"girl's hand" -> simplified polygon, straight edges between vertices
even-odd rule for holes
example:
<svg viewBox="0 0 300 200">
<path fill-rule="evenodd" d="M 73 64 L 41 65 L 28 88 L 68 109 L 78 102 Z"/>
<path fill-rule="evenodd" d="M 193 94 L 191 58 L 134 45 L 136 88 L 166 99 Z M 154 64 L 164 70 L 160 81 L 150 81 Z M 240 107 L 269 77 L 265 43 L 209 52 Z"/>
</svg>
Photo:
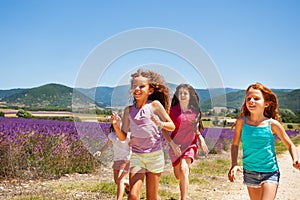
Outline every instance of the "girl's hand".
<svg viewBox="0 0 300 200">
<path fill-rule="evenodd" d="M 119 126 L 121 122 L 121 118 L 117 113 L 113 113 L 110 118 L 110 122 L 114 125 L 115 124 Z"/>
<path fill-rule="evenodd" d="M 234 182 L 236 178 L 236 173 L 239 172 L 243 172 L 243 168 L 240 166 L 234 165 L 236 166 L 232 166 L 228 173 L 228 180 L 229 178 L 230 182 Z"/>
<path fill-rule="evenodd" d="M 206 157 L 209 152 L 209 150 L 204 140 L 202 140 L 202 142 L 201 140 L 199 144 L 201 149 L 203 151 L 204 153 Z"/>
<path fill-rule="evenodd" d="M 99 158 L 101 155 L 101 151 L 98 151 L 94 153 L 93 156 L 97 158 Z"/>
<path fill-rule="evenodd" d="M 180 145 L 175 144 L 173 140 L 171 140 L 171 142 L 169 144 L 173 151 L 175 155 L 175 156 L 180 157 L 182 153 L 180 147 Z"/>
<path fill-rule="evenodd" d="M 293 163 L 293 167 L 299 170 L 300 170 L 300 165 L 299 161 L 294 161 Z"/>
<path fill-rule="evenodd" d="M 199 131 L 197 134 L 196 132 L 196 135 L 199 140 L 199 144 L 202 151 L 203 151 L 205 155 L 206 157 L 209 152 L 209 150 L 204 139 L 200 133 Z"/>
<path fill-rule="evenodd" d="M 161 130 L 163 126 L 163 123 L 157 115 L 153 114 L 152 116 L 151 114 L 151 120 L 156 124 L 157 128 L 158 126 Z"/>
</svg>

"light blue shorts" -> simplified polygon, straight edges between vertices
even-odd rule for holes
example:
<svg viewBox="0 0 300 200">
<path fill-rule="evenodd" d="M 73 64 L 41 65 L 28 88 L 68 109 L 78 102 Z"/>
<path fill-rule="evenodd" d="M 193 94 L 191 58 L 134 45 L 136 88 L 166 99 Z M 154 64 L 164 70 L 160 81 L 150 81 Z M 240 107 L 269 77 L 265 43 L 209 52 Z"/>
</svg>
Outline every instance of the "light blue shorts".
<svg viewBox="0 0 300 200">
<path fill-rule="evenodd" d="M 150 152 L 152 153 L 146 153 L 140 154 L 132 153 L 130 161 L 130 172 L 136 173 L 139 172 L 145 173 L 146 172 L 158 173 L 162 173 L 164 169 L 164 165 L 165 163 L 164 158 L 164 154 L 162 150 L 158 150 L 160 151 Z"/>
<path fill-rule="evenodd" d="M 244 169 L 243 171 L 244 179 L 244 184 L 250 187 L 254 187 L 258 188 L 261 187 L 262 184 L 267 182 L 269 183 L 273 183 L 279 185 L 280 173 L 279 171 L 271 172 L 263 173 L 265 172 L 259 172 L 249 171 Z"/>
</svg>

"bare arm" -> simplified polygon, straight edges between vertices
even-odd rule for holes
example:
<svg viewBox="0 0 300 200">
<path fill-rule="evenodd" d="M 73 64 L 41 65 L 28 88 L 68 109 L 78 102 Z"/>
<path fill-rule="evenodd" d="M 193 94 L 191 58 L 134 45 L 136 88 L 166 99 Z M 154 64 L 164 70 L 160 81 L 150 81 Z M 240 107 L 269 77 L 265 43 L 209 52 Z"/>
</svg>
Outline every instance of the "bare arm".
<svg viewBox="0 0 300 200">
<path fill-rule="evenodd" d="M 151 117 L 152 121 L 160 128 L 161 128 L 165 138 L 168 142 L 170 147 L 171 147 L 175 154 L 175 155 L 179 157 L 181 154 L 181 152 L 180 145 L 175 144 L 168 133 L 168 131 L 174 131 L 175 129 L 175 125 L 168 114 L 165 110 L 161 103 L 158 101 L 153 101 L 151 105 L 153 110 L 154 116 Z"/>
<path fill-rule="evenodd" d="M 154 101 L 151 103 L 151 107 L 154 114 L 158 116 L 160 121 L 156 121 L 153 119 L 152 119 L 158 126 L 159 127 L 167 131 L 173 131 L 175 130 L 175 126 L 169 115 L 167 113 L 162 105 L 159 101 Z"/>
<path fill-rule="evenodd" d="M 112 145 L 112 142 L 109 138 L 106 143 L 100 150 L 101 154 L 102 153 L 105 151 Z"/>
<path fill-rule="evenodd" d="M 204 153 L 205 155 L 209 153 L 209 150 L 203 137 L 204 136 L 202 136 L 200 131 L 199 130 L 196 134 L 197 139 L 199 140 L 199 144 L 201 149 Z"/>
<path fill-rule="evenodd" d="M 295 146 L 289 137 L 286 133 L 285 130 L 281 124 L 276 120 L 274 120 L 271 125 L 272 132 L 277 134 L 278 136 L 284 143 L 288 149 L 293 161 L 293 167 L 300 170 L 300 164 L 298 158 L 298 154 L 297 150 Z"/>
<path fill-rule="evenodd" d="M 108 139 L 105 145 L 98 151 L 96 151 L 93 155 L 96 157 L 100 157 L 102 153 L 108 149 L 112 144 L 112 141 L 109 139 Z"/>
<path fill-rule="evenodd" d="M 228 179 L 232 182 L 234 182 L 236 178 L 236 175 L 237 171 L 242 171 L 242 169 L 239 165 L 238 167 L 238 154 L 239 146 L 241 138 L 241 134 L 243 125 L 243 117 L 239 117 L 236 122 L 235 131 L 232 143 L 231 150 L 231 168 L 228 173 Z"/>
<path fill-rule="evenodd" d="M 243 117 L 241 117 L 237 119 L 235 129 L 234 135 L 231 148 L 231 163 L 232 167 L 236 165 L 237 165 L 238 154 L 239 146 L 241 139 L 241 135 L 243 123 Z"/>
<path fill-rule="evenodd" d="M 129 117 L 130 107 L 126 107 L 124 111 L 123 117 L 122 120 L 122 129 L 120 126 L 120 122 L 121 120 L 120 116 L 115 113 L 114 112 L 110 119 L 113 126 L 115 130 L 116 134 L 117 137 L 122 141 L 126 140 L 128 129 L 129 131 Z"/>
</svg>

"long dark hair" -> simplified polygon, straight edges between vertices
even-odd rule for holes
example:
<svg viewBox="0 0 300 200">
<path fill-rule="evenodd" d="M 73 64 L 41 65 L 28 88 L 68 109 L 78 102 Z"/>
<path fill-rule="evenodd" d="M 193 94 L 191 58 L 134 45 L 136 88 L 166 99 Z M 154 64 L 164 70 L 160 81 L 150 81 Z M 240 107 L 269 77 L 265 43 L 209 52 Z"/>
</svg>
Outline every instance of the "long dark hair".
<svg viewBox="0 0 300 200">
<path fill-rule="evenodd" d="M 195 122 L 195 131 L 197 131 L 197 128 L 201 133 L 204 129 L 204 127 L 201 119 L 202 117 L 202 115 L 200 107 L 200 100 L 198 95 L 194 88 L 191 85 L 187 84 L 182 84 L 178 85 L 172 99 L 171 106 L 174 106 L 179 104 L 179 98 L 178 100 L 179 93 L 179 89 L 184 88 L 188 90 L 190 95 L 189 108 L 196 112 L 197 116 Z"/>
</svg>

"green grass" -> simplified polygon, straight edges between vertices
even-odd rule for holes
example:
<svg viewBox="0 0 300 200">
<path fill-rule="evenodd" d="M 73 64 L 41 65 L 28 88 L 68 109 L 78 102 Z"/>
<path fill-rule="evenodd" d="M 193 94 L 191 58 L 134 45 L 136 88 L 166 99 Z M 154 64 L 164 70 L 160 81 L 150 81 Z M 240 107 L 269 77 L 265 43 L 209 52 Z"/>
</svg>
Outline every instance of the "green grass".
<svg viewBox="0 0 300 200">
<path fill-rule="evenodd" d="M 102 191 L 100 192 L 107 193 L 113 195 L 116 193 L 116 186 L 114 182 L 106 182 L 88 181 L 74 181 L 76 182 L 71 182 L 67 183 L 51 185 L 51 189 L 57 194 L 66 194 L 70 192 L 70 191 L 85 192 L 97 192 Z"/>
<path fill-rule="evenodd" d="M 283 141 L 280 140 L 276 141 L 275 146 L 276 155 L 277 153 L 278 155 L 283 153 L 287 151 L 288 150 Z M 300 136 L 299 134 L 291 138 L 292 142 L 296 145 L 294 146 L 298 146 L 300 143 Z"/>
<path fill-rule="evenodd" d="M 194 163 L 191 166 L 191 174 L 189 178 L 190 184 L 197 185 L 201 191 L 201 188 L 207 188 L 213 185 L 213 181 L 220 181 L 219 176 L 223 177 L 228 171 L 230 167 L 230 158 L 226 159 L 218 158 L 213 158 L 211 159 L 204 159 Z M 162 175 L 160 182 L 164 187 L 159 189 L 159 194 L 162 199 L 174 199 L 174 195 L 178 197 L 177 192 L 179 195 L 178 185 L 179 181 L 175 177 L 172 170 L 166 170 Z"/>
<path fill-rule="evenodd" d="M 201 175 L 217 175 L 215 176 L 221 175 L 225 173 L 229 170 L 231 164 L 230 159 L 231 158 L 226 159 L 216 158 L 217 159 L 209 160 L 204 160 L 200 162 L 195 166 L 192 165 L 192 173 L 195 174 L 195 173 Z"/>
<path fill-rule="evenodd" d="M 160 180 L 160 184 L 167 184 L 165 185 L 170 184 L 178 184 L 178 182 L 175 177 L 173 173 L 163 173 Z"/>
</svg>

